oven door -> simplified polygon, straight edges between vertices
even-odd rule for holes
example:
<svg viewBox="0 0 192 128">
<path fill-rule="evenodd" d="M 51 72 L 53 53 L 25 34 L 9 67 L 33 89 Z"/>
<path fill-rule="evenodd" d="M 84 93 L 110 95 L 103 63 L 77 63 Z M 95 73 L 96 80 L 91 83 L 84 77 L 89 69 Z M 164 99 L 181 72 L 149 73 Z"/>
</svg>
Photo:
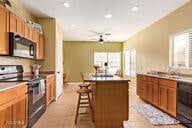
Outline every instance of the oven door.
<svg viewBox="0 0 192 128">
<path fill-rule="evenodd" d="M 30 115 L 43 105 L 47 104 L 46 103 L 46 99 L 45 88 L 41 86 L 41 85 L 40 81 L 36 81 L 32 83 L 30 83 L 29 88 L 28 101 L 29 105 L 28 103 L 29 107 L 29 115 Z"/>
<path fill-rule="evenodd" d="M 189 127 L 192 128 L 192 84 L 188 83 L 186 83 L 180 82 L 179 84 L 178 82 L 177 89 L 177 118 L 183 123 Z"/>
</svg>

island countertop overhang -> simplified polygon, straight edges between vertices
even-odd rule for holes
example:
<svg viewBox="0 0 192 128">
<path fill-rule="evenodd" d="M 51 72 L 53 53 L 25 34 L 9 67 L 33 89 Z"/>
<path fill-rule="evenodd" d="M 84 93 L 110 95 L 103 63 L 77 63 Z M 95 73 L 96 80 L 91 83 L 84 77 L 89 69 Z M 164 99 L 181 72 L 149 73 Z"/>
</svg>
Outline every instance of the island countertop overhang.
<svg viewBox="0 0 192 128">
<path fill-rule="evenodd" d="M 119 77 L 115 75 L 112 76 L 114 77 L 102 77 L 104 76 L 100 77 L 94 77 L 92 73 L 84 73 L 83 75 L 85 83 L 86 82 L 129 82 L 131 81 L 125 78 Z"/>
</svg>

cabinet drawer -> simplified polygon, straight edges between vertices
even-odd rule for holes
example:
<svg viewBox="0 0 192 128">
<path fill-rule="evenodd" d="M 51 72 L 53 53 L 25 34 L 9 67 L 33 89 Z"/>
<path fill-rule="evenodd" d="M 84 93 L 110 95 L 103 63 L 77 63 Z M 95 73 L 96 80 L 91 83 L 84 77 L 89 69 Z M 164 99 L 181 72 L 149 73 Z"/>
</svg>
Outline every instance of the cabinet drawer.
<svg viewBox="0 0 192 128">
<path fill-rule="evenodd" d="M 152 77 L 147 77 L 147 81 L 150 82 L 159 84 L 158 83 L 158 78 Z"/>
<path fill-rule="evenodd" d="M 25 85 L 24 85 L 11 89 L 8 90 L 0 93 L 0 105 L 1 105 L 10 101 L 16 99 L 16 98 L 26 94 L 27 92 L 27 86 Z"/>
<path fill-rule="evenodd" d="M 159 84 L 162 85 L 174 88 L 176 88 L 177 84 L 177 82 L 175 81 L 163 79 L 159 79 Z"/>
<path fill-rule="evenodd" d="M 142 80 L 146 80 L 146 76 L 142 75 L 137 75 L 137 79 Z"/>
</svg>

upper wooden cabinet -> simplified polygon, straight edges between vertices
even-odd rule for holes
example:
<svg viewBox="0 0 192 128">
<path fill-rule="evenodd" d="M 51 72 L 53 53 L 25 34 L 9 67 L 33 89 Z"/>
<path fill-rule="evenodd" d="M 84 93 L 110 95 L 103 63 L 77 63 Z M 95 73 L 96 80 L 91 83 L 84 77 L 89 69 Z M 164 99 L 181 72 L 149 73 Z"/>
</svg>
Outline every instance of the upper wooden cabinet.
<svg viewBox="0 0 192 128">
<path fill-rule="evenodd" d="M 9 53 L 9 32 L 13 32 L 18 34 L 36 43 L 36 59 L 41 60 L 45 59 L 44 58 L 44 36 L 38 32 L 29 25 L 22 20 L 22 19 L 17 16 L 1 5 L 0 6 L 0 14 L 1 18 L 0 23 L 0 55 L 8 55 Z"/>
<path fill-rule="evenodd" d="M 9 11 L 4 7 L 0 5 L 0 14 L 1 18 L 0 23 L 0 54 L 6 55 L 9 54 L 9 32 L 8 34 L 9 30 Z"/>
<path fill-rule="evenodd" d="M 37 30 L 33 29 L 33 35 L 32 33 L 33 41 L 34 42 L 36 43 L 36 58 L 37 60 L 41 60 L 44 59 L 44 36 L 36 31 Z"/>
<path fill-rule="evenodd" d="M 30 26 L 26 23 L 25 22 L 24 29 L 24 37 L 30 40 L 32 40 L 32 38 L 33 30 L 31 26 Z"/>
<path fill-rule="evenodd" d="M 32 29 L 32 41 L 36 43 L 40 42 L 39 41 L 39 33 L 34 29 Z"/>
<path fill-rule="evenodd" d="M 37 58 L 38 59 L 40 60 L 44 59 L 44 54 L 45 56 L 44 49 L 44 35 L 40 34 L 39 35 L 39 42 L 38 46 L 39 52 Z"/>
<path fill-rule="evenodd" d="M 10 32 L 13 32 L 18 34 L 24 36 L 24 21 L 20 18 L 14 14 L 10 12 Z"/>
</svg>

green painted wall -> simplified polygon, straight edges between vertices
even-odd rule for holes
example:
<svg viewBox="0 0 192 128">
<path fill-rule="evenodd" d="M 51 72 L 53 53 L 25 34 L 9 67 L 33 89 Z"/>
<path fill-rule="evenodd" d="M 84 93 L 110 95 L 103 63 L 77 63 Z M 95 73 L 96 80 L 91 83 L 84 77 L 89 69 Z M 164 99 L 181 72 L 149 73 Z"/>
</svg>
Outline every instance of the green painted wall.
<svg viewBox="0 0 192 128">
<path fill-rule="evenodd" d="M 64 41 L 64 69 L 65 71 L 68 70 L 70 71 L 70 76 L 69 81 L 72 82 L 79 82 L 81 81 L 80 72 L 85 72 L 87 73 L 94 72 L 93 66 L 94 62 L 94 52 L 121 52 L 122 50 L 122 43 L 119 42 L 113 43 L 106 42 L 102 45 L 97 42 L 80 42 Z"/>
</svg>

